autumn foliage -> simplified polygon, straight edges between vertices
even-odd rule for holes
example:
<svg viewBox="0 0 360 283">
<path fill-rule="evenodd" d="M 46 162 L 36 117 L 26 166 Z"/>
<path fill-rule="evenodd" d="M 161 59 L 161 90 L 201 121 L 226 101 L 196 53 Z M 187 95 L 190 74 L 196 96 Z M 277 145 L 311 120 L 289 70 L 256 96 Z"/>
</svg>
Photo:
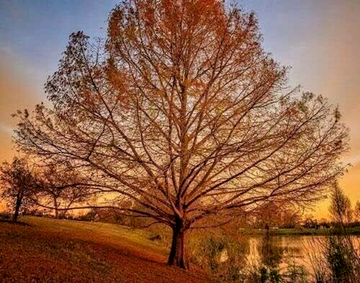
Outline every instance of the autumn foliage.
<svg viewBox="0 0 360 283">
<path fill-rule="evenodd" d="M 341 122 L 339 111 L 330 105 L 325 98 L 309 93 L 301 93 L 298 88 L 290 89 L 287 84 L 287 70 L 270 57 L 261 47 L 261 36 L 255 15 L 246 13 L 236 8 L 226 8 L 219 0 L 128 0 L 115 7 L 109 17 L 107 40 L 93 42 L 81 32 L 73 33 L 57 71 L 47 82 L 46 89 L 51 108 L 39 104 L 31 115 L 26 111 L 18 113 L 19 125 L 16 138 L 18 147 L 25 152 L 56 162 L 70 162 L 84 177 L 89 176 L 101 186 L 100 196 L 94 206 L 110 206 L 125 214 L 137 217 L 145 217 L 172 227 L 173 235 L 169 264 L 186 268 L 185 247 L 185 235 L 189 229 L 214 226 L 226 223 L 244 213 L 250 213 L 270 201 L 289 203 L 305 203 L 320 199 L 325 189 L 345 170 L 338 157 L 347 149 L 347 130 Z"/>
</svg>

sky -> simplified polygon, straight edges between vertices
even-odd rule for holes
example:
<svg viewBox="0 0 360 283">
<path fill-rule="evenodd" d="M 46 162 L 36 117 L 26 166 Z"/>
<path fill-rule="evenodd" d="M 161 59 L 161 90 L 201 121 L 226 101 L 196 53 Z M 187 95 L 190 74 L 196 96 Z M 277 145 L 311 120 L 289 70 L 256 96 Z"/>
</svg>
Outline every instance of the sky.
<svg viewBox="0 0 360 283">
<path fill-rule="evenodd" d="M 360 0 L 234 0 L 244 11 L 255 11 L 264 37 L 263 45 L 265 50 L 272 53 L 274 59 L 291 68 L 289 75 L 291 86 L 301 85 L 304 91 L 310 91 L 327 97 L 332 104 L 339 105 L 344 121 L 350 129 L 350 151 L 344 158 L 344 162 L 350 162 L 352 166 L 344 177 L 340 180 L 340 184 L 353 203 L 360 199 Z M 30 0 L 0 0 L 0 162 L 8 160 L 15 154 L 11 144 L 11 136 L 16 122 L 10 115 L 19 109 L 33 109 L 36 104 L 47 99 L 42 89 L 47 77 L 56 71 L 61 54 L 65 49 L 70 33 L 79 30 L 92 37 L 103 36 L 106 30 L 106 22 L 110 11 L 119 2 L 111 0 Z M 319 204 L 313 213 L 318 217 L 326 217 L 328 201 Z"/>
</svg>

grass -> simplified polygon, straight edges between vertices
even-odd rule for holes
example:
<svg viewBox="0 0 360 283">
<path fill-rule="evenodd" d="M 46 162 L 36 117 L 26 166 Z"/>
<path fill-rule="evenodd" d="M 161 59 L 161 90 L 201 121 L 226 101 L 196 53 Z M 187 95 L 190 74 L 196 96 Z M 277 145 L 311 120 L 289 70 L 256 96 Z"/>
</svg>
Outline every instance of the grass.
<svg viewBox="0 0 360 283">
<path fill-rule="evenodd" d="M 270 232 L 272 235 L 287 236 L 299 235 L 306 236 L 306 235 L 313 236 L 327 236 L 331 234 L 333 235 L 335 234 L 339 234 L 340 230 L 332 228 L 321 228 L 317 229 L 313 228 L 310 229 L 306 228 L 290 228 L 288 229 L 282 228 L 280 229 L 271 229 Z M 239 231 L 243 234 L 252 235 L 261 235 L 267 230 L 263 229 L 246 229 Z M 349 227 L 345 230 L 347 235 L 360 235 L 360 226 L 355 226 L 357 227 Z"/>
<path fill-rule="evenodd" d="M 207 275 L 198 270 L 186 271 L 166 265 L 168 249 L 160 243 L 150 240 L 152 233 L 143 230 L 133 229 L 118 225 L 103 223 L 84 222 L 33 217 L 21 217 L 20 221 L 25 224 L 21 225 L 4 222 L 0 222 L 0 274 L 1 282 L 145 282 L 211 282 Z"/>
</svg>

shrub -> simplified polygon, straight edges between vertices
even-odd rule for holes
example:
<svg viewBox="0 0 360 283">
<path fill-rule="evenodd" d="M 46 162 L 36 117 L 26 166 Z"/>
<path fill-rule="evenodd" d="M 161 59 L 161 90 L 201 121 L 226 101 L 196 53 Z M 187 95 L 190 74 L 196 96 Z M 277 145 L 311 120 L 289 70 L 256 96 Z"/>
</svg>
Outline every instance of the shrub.
<svg viewBox="0 0 360 283">
<path fill-rule="evenodd" d="M 359 251 L 354 247 L 359 243 L 355 243 L 356 239 L 351 237 L 350 235 L 331 235 L 323 241 L 313 241 L 312 246 L 318 246 L 317 256 L 313 256 L 312 265 L 316 282 L 349 282 L 347 283 L 357 282 L 360 277 L 360 262 Z"/>
<path fill-rule="evenodd" d="M 249 246 L 248 239 L 243 236 L 236 238 L 230 236 L 220 231 L 215 230 L 207 234 L 195 233 L 191 236 L 188 247 L 190 262 L 218 276 L 221 280 L 229 282 L 241 282 L 241 271 L 246 264 L 246 256 Z"/>
<path fill-rule="evenodd" d="M 10 216 L 12 215 L 6 212 L 0 212 L 0 219 L 3 220 L 9 220 L 13 217 Z"/>
</svg>

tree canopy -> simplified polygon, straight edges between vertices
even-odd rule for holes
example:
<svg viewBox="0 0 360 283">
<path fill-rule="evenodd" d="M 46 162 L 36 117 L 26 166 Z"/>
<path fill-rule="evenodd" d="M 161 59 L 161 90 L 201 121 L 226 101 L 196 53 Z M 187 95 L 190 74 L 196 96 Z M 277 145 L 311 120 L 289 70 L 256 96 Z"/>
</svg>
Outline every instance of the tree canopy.
<svg viewBox="0 0 360 283">
<path fill-rule="evenodd" d="M 327 187 L 345 170 L 339 159 L 347 149 L 348 137 L 347 128 L 342 124 L 338 109 L 330 105 L 324 97 L 289 88 L 287 82 L 287 70 L 261 48 L 262 37 L 254 13 L 246 13 L 235 7 L 227 9 L 217 0 L 126 0 L 112 10 L 109 17 L 107 36 L 105 40 L 92 41 L 81 32 L 73 33 L 56 72 L 47 80 L 46 89 L 51 107 L 40 104 L 31 115 L 26 111 L 18 112 L 19 123 L 16 138 L 17 145 L 23 151 L 59 162 L 71 162 L 83 176 L 91 175 L 102 187 L 102 194 L 112 197 L 114 206 L 124 213 L 150 218 L 171 227 L 174 233 L 169 263 L 184 267 L 184 234 L 189 229 L 218 225 L 229 221 L 239 214 L 253 210 L 269 201 L 292 203 L 305 203 L 319 199 Z M 131 200 L 134 205 L 121 206 L 122 200 Z"/>
</svg>

